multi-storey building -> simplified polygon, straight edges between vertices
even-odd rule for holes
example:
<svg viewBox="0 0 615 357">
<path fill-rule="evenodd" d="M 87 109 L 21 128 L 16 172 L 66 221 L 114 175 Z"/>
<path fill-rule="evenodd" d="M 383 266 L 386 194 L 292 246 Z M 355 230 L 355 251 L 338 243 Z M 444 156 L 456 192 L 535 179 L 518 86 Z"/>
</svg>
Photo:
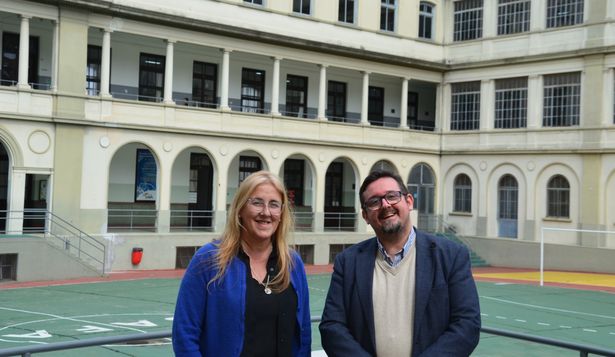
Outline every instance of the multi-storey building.
<svg viewBox="0 0 615 357">
<path fill-rule="evenodd" d="M 0 0 L 1 63 L 0 90 L 0 230 L 7 234 L 0 251 L 5 267 L 19 267 L 27 277 L 47 255 L 26 238 L 10 235 L 66 222 L 105 244 L 107 270 L 130 269 L 132 247 L 145 248 L 140 268 L 171 268 L 184 265 L 196 247 L 218 236 L 225 223 L 226 209 L 239 183 L 253 171 L 266 168 L 283 177 L 295 206 L 297 230 L 293 238 L 307 263 L 326 264 L 340 250 L 371 235 L 359 212 L 358 186 L 372 168 L 385 167 L 399 172 L 415 197 L 414 223 L 421 229 L 450 226 L 464 236 L 485 238 L 472 241 L 479 251 L 485 243 L 505 261 L 515 260 L 510 243 L 538 242 L 542 226 L 578 229 L 614 230 L 615 218 L 615 2 L 604 0 L 185 0 L 174 2 L 158 0 L 44 0 L 22 1 Z M 598 245 L 572 231 L 547 238 L 550 243 Z M 615 247 L 615 241 L 604 238 L 600 245 Z M 51 214 L 34 216 L 37 209 Z"/>
</svg>

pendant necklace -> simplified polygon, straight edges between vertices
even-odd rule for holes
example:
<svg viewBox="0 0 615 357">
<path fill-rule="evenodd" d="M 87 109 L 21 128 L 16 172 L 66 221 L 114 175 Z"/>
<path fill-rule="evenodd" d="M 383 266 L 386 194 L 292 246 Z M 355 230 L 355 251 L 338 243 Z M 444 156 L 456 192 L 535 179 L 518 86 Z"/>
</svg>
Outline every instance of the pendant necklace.
<svg viewBox="0 0 615 357">
<path fill-rule="evenodd" d="M 272 291 L 269 287 L 270 280 L 270 276 L 271 275 L 267 274 L 267 280 L 264 286 L 264 290 L 265 294 L 269 295 L 273 292 Z M 261 285 L 263 285 L 262 282 Z"/>
</svg>

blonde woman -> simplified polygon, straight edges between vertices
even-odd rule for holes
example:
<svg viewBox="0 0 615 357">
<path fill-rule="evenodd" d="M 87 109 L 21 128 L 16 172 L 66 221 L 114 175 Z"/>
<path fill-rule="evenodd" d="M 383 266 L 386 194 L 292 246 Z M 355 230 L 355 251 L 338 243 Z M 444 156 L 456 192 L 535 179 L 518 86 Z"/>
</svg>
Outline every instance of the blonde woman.
<svg viewBox="0 0 615 357">
<path fill-rule="evenodd" d="M 266 171 L 260 171 L 250 175 L 239 187 L 231 206 L 223 236 L 218 240 L 207 244 L 197 251 L 190 264 L 181 283 L 173 323 L 173 346 L 176 356 L 310 356 L 311 330 L 307 281 L 303 264 L 298 254 L 289 248 L 286 239 L 292 228 L 293 220 L 284 186 L 278 177 Z"/>
</svg>

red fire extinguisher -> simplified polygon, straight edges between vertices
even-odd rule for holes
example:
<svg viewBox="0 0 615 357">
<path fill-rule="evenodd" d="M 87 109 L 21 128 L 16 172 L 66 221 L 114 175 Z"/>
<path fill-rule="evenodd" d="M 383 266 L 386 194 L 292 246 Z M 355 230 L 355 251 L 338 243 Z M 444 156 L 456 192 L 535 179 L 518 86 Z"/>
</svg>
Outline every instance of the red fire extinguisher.
<svg viewBox="0 0 615 357">
<path fill-rule="evenodd" d="M 143 248 L 138 247 L 134 247 L 132 250 L 132 254 L 131 259 L 133 265 L 137 265 L 141 262 L 143 254 Z"/>
</svg>

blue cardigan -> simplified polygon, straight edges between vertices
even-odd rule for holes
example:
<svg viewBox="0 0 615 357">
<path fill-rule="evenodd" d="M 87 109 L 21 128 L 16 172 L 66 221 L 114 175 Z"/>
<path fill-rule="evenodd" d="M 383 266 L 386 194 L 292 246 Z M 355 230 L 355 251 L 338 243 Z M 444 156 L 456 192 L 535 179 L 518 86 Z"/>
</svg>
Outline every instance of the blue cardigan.
<svg viewBox="0 0 615 357">
<path fill-rule="evenodd" d="M 173 348 L 176 356 L 240 356 L 243 347 L 244 337 L 246 279 L 247 269 L 237 256 L 230 262 L 223 279 L 219 280 L 207 287 L 207 284 L 216 273 L 212 260 L 219 248 L 213 243 L 208 243 L 197 251 L 190 263 L 181 282 L 173 322 Z M 291 284 L 297 294 L 297 331 L 292 344 L 293 356 L 311 356 L 311 329 L 308 286 L 303 263 L 297 253 L 292 252 L 294 267 L 291 272 Z"/>
</svg>

